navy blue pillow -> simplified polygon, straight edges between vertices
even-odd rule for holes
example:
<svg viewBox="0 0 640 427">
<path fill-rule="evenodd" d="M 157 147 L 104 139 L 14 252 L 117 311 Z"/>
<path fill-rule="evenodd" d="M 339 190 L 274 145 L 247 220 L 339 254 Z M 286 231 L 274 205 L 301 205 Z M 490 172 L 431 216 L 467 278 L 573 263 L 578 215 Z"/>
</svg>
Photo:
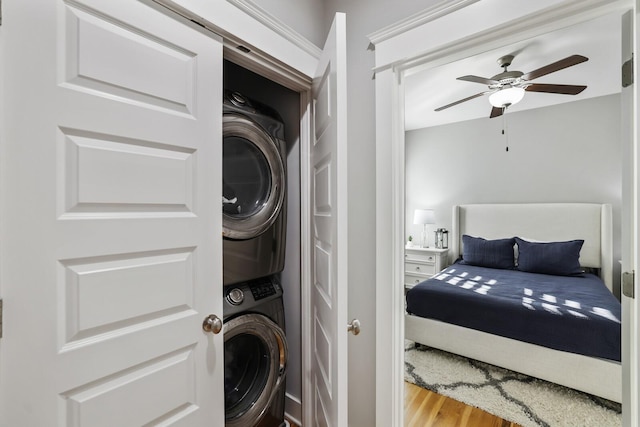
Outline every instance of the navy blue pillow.
<svg viewBox="0 0 640 427">
<path fill-rule="evenodd" d="M 577 240 L 558 242 L 546 242 L 542 243 L 525 241 L 517 237 L 515 239 L 518 246 L 518 264 L 517 269 L 521 271 L 545 274 L 566 276 L 581 275 L 583 272 L 579 262 L 580 253 L 584 240 Z"/>
<path fill-rule="evenodd" d="M 515 269 L 514 249 L 515 239 L 511 238 L 491 240 L 487 240 L 483 238 L 464 235 L 462 236 L 463 250 L 463 263 L 471 265 L 500 269 Z"/>
</svg>

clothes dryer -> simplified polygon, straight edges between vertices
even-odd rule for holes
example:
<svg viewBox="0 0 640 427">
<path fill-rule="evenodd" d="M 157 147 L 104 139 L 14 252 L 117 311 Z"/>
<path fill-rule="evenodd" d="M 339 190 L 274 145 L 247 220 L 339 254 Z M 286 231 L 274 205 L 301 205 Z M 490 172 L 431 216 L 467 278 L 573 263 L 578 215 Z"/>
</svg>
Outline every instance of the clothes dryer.
<svg viewBox="0 0 640 427">
<path fill-rule="evenodd" d="M 284 267 L 286 230 L 286 144 L 284 140 L 284 125 L 279 115 L 274 109 L 248 98 L 237 92 L 225 91 L 223 105 L 223 268 L 224 284 L 229 285 L 267 276 L 280 272 Z"/>
<path fill-rule="evenodd" d="M 288 349 L 285 333 L 284 314 L 281 285 L 274 276 L 225 287 L 224 292 L 224 322 L 223 326 L 224 342 L 225 386 L 225 426 L 230 427 L 284 427 L 285 384 L 286 366 L 288 358 Z"/>
</svg>

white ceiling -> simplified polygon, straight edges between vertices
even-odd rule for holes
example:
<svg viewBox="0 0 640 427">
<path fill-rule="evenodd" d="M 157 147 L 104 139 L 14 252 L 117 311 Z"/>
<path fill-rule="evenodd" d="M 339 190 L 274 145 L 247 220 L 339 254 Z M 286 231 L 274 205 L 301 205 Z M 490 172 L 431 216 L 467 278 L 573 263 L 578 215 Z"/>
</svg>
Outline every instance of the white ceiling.
<svg viewBox="0 0 640 427">
<path fill-rule="evenodd" d="M 503 71 L 496 62 L 503 55 L 511 54 L 516 56 L 508 71 L 529 72 L 574 54 L 578 54 L 588 57 L 589 61 L 532 80 L 536 83 L 588 85 L 587 89 L 575 96 L 544 93 L 527 92 L 523 100 L 509 109 L 507 113 L 616 93 L 620 92 L 621 43 L 620 14 L 612 14 L 584 23 L 570 27 L 452 63 L 408 75 L 405 80 L 405 129 L 409 130 L 486 117 L 488 121 L 491 107 L 485 95 L 438 112 L 433 109 L 487 90 L 486 86 L 482 84 L 456 80 L 457 77 L 469 74 L 489 78 Z"/>
</svg>

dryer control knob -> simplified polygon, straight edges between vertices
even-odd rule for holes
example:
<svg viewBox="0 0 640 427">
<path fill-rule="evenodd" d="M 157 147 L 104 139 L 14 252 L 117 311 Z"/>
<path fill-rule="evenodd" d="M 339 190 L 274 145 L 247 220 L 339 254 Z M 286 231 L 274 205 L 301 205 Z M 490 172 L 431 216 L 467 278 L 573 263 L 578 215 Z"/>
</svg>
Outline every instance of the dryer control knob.
<svg viewBox="0 0 640 427">
<path fill-rule="evenodd" d="M 238 92 L 232 92 L 230 96 L 230 100 L 234 105 L 239 106 L 244 106 L 247 102 L 243 95 Z"/>
<path fill-rule="evenodd" d="M 242 290 L 238 288 L 233 288 L 227 295 L 227 299 L 230 304 L 234 305 L 238 305 L 242 303 L 244 299 L 244 294 Z"/>
</svg>

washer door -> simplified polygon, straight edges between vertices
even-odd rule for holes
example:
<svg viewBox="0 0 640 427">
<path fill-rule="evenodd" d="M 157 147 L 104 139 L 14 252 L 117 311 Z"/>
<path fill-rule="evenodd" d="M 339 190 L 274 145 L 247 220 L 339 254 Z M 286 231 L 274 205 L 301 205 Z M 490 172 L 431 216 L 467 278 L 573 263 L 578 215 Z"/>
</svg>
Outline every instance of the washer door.
<svg viewBox="0 0 640 427">
<path fill-rule="evenodd" d="M 248 239 L 258 236 L 270 227 L 277 218 L 284 202 L 285 174 L 285 167 L 276 141 L 254 122 L 241 115 L 228 113 L 223 115 L 223 236 L 234 239 Z"/>
<path fill-rule="evenodd" d="M 259 314 L 245 314 L 230 320 L 224 324 L 225 382 L 225 426 L 254 426 L 262 419 L 277 393 L 284 378 L 288 356 L 288 349 L 283 330 L 267 317 Z"/>
</svg>

